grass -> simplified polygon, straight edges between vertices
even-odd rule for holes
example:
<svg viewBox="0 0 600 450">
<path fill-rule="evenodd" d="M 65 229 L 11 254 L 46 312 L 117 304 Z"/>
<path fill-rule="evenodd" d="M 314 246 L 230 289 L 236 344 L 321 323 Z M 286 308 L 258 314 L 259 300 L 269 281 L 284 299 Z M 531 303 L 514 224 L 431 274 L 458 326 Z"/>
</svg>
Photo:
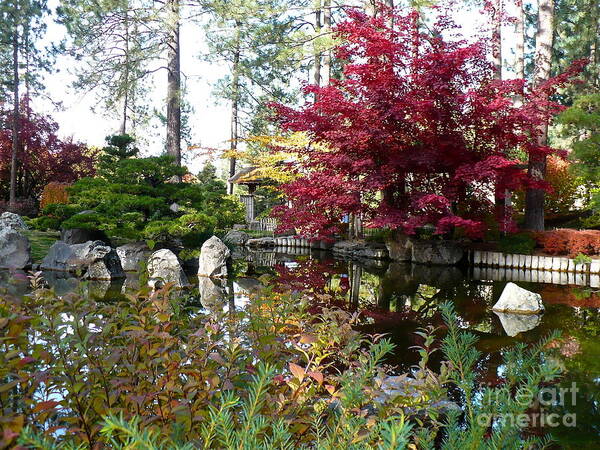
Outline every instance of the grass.
<svg viewBox="0 0 600 450">
<path fill-rule="evenodd" d="M 55 231 L 46 231 L 28 230 L 23 233 L 29 238 L 31 246 L 32 263 L 40 263 L 47 254 L 49 249 L 60 237 L 60 233 Z"/>
</svg>

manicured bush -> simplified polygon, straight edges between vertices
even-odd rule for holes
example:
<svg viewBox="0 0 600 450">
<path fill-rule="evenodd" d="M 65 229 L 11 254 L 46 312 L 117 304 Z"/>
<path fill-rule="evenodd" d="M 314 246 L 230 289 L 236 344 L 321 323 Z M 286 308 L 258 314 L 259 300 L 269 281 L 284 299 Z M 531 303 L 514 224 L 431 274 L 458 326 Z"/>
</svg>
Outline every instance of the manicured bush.
<svg viewBox="0 0 600 450">
<path fill-rule="evenodd" d="M 244 220 L 244 207 L 238 200 L 226 195 L 226 185 L 218 180 L 209 180 L 201 184 L 182 183 L 178 181 L 188 170 L 184 167 L 178 167 L 171 156 L 131 158 L 137 151 L 132 145 L 132 139 L 127 136 L 117 139 L 113 135 L 100 158 L 100 164 L 97 177 L 80 179 L 67 189 L 69 197 L 68 205 L 48 205 L 44 210 L 44 215 L 55 220 L 41 219 L 33 225 L 45 230 L 50 227 L 96 229 L 104 231 L 109 235 L 138 239 L 148 239 L 156 243 L 176 240 L 187 245 L 200 245 L 210 235 Z M 76 214 L 84 210 L 92 211 L 92 214 Z"/>
<path fill-rule="evenodd" d="M 556 230 L 536 233 L 535 237 L 544 252 L 553 255 L 566 255 L 573 258 L 580 254 L 589 256 L 600 255 L 600 231 L 591 230 L 556 229 Z"/>
</svg>

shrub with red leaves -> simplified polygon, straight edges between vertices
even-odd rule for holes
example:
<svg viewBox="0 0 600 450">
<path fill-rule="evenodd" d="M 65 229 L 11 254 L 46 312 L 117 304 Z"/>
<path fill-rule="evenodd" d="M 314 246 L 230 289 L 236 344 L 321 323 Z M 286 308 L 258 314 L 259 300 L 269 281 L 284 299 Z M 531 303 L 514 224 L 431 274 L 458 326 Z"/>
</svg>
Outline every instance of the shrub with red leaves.
<svg viewBox="0 0 600 450">
<path fill-rule="evenodd" d="M 23 103 L 19 126 L 21 142 L 21 147 L 18 152 L 17 185 L 17 197 L 23 199 L 38 199 L 44 187 L 52 181 L 65 183 L 72 182 L 82 177 L 91 176 L 95 173 L 95 155 L 85 144 L 68 139 L 62 139 L 57 136 L 58 125 L 51 117 L 33 112 Z M 12 148 L 12 127 L 0 127 L 0 196 L 8 197 L 10 181 L 10 167 Z M 0 109 L 0 124 L 12 124 L 12 109 Z"/>
<path fill-rule="evenodd" d="M 314 98 L 298 110 L 279 104 L 273 105 L 282 131 L 306 132 L 314 144 L 294 150 L 297 161 L 289 167 L 299 176 L 281 188 L 290 202 L 274 211 L 285 229 L 292 227 L 307 235 L 326 236 L 340 231 L 343 215 L 351 213 L 361 215 L 367 226 L 394 228 L 409 233 L 426 224 L 435 224 L 437 234 L 445 234 L 458 227 L 473 236 L 481 236 L 486 228 L 485 219 L 493 214 L 493 193 L 527 187 L 548 188 L 547 184 L 528 178 L 513 150 L 520 147 L 526 155 L 551 155 L 557 150 L 537 143 L 540 127 L 563 108 L 548 99 L 558 86 L 563 85 L 584 63 L 577 63 L 571 70 L 533 89 L 524 90 L 525 80 L 494 80 L 493 68 L 487 59 L 488 51 L 485 40 L 470 43 L 456 36 L 455 25 L 443 15 L 429 28 L 417 26 L 421 21 L 417 12 L 401 13 L 388 11 L 375 18 L 353 9 L 348 18 L 334 29 L 340 43 L 336 56 L 345 62 L 343 80 L 335 80 L 327 87 L 309 86 L 304 90 Z M 517 95 L 524 99 L 522 104 L 514 104 Z"/>
<path fill-rule="evenodd" d="M 556 230 L 536 233 L 535 237 L 544 252 L 553 255 L 566 255 L 572 258 L 581 253 L 589 256 L 596 255 L 600 255 L 600 231 L 591 230 L 558 229 Z"/>
</svg>

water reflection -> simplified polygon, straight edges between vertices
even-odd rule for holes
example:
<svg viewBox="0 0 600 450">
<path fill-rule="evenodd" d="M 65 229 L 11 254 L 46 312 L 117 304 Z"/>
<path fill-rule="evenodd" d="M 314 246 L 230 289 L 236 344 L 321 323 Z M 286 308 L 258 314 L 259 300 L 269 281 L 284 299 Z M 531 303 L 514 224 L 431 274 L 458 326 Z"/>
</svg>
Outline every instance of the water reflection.
<svg viewBox="0 0 600 450">
<path fill-rule="evenodd" d="M 518 342 L 529 344 L 535 343 L 555 329 L 562 331 L 562 338 L 544 350 L 545 356 L 563 367 L 565 373 L 558 388 L 570 387 L 574 381 L 578 388 L 574 401 L 553 405 L 551 409 L 562 416 L 573 412 L 577 418 L 576 427 L 537 428 L 529 431 L 554 434 L 562 448 L 593 448 L 600 439 L 600 347 L 597 343 L 600 336 L 600 296 L 597 291 L 583 287 L 534 282 L 525 273 L 518 286 L 541 294 L 547 310 L 543 316 L 519 316 L 492 313 L 491 307 L 499 298 L 509 278 L 506 274 L 500 277 L 490 277 L 480 271 L 475 274 L 471 271 L 454 267 L 433 267 L 396 263 L 385 265 L 367 265 L 335 260 L 326 254 L 297 257 L 290 261 L 274 252 L 267 255 L 255 256 L 244 275 L 254 277 L 262 273 L 272 274 L 270 284 L 275 288 L 310 292 L 314 295 L 326 295 L 346 308 L 357 309 L 371 320 L 361 329 L 368 333 L 385 333 L 393 340 L 397 349 L 390 361 L 405 370 L 419 361 L 416 352 L 407 349 L 419 343 L 414 333 L 418 328 L 429 324 L 440 327 L 439 304 L 447 300 L 452 301 L 460 317 L 461 325 L 479 337 L 478 349 L 483 353 L 478 365 L 480 371 L 478 381 L 482 385 L 501 383 L 504 368 L 500 365 L 506 348 Z M 439 363 L 439 352 L 432 360 L 433 368 Z M 262 266 L 260 261 L 269 261 Z"/>
<path fill-rule="evenodd" d="M 345 308 L 359 311 L 368 319 L 360 329 L 367 333 L 385 333 L 396 345 L 396 351 L 389 360 L 403 371 L 418 362 L 418 355 L 409 347 L 420 344 L 414 332 L 425 325 L 441 326 L 439 306 L 445 300 L 453 301 L 462 326 L 479 337 L 478 348 L 482 353 L 478 383 L 499 383 L 504 369 L 500 364 L 504 350 L 515 342 L 535 343 L 555 329 L 562 330 L 562 338 L 545 351 L 548 357 L 564 368 L 565 374 L 561 386 L 576 382 L 579 389 L 575 402 L 555 406 L 559 411 L 577 413 L 578 422 L 575 430 L 562 427 L 551 430 L 560 440 L 561 447 L 571 448 L 596 442 L 600 435 L 600 298 L 599 292 L 583 287 L 518 281 L 521 287 L 541 294 L 546 307 L 545 315 L 512 317 L 491 312 L 491 308 L 500 296 L 507 281 L 487 279 L 466 269 L 451 267 L 434 267 L 397 263 L 360 264 L 353 262 L 333 259 L 330 253 L 313 252 L 300 255 L 292 255 L 276 252 L 244 252 L 234 264 L 236 276 L 224 281 L 201 278 L 190 296 L 211 312 L 243 308 L 249 300 L 249 295 L 266 287 L 276 290 L 289 290 L 306 292 L 318 299 L 328 299 Z M 87 281 L 83 288 L 88 296 L 109 301 L 141 287 L 138 277 L 129 275 L 126 279 L 113 283 Z M 28 292 L 27 274 L 23 272 L 0 272 L 0 284 L 4 294 L 20 296 Z M 78 288 L 81 282 L 67 274 L 51 272 L 42 274 L 48 285 L 61 296 Z M 439 362 L 440 352 L 435 352 L 431 362 L 434 370 Z"/>
</svg>

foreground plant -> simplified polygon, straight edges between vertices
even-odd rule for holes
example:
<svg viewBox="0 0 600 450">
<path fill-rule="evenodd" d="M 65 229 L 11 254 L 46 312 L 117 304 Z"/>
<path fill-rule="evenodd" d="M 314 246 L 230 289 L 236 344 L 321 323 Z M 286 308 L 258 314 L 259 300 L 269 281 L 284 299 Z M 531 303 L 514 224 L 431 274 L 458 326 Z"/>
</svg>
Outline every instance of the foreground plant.
<svg viewBox="0 0 600 450">
<path fill-rule="evenodd" d="M 506 354 L 507 375 L 504 387 L 480 390 L 477 386 L 475 366 L 480 356 L 474 348 L 475 337 L 459 329 L 456 314 L 449 303 L 442 307 L 449 333 L 441 345 L 446 359 L 438 373 L 429 368 L 429 359 L 436 346 L 433 328 L 419 331 L 421 363 L 408 373 L 397 375 L 383 363 L 394 345 L 381 336 L 365 337 L 353 329 L 360 315 L 320 306 L 318 310 L 304 297 L 265 291 L 251 301 L 244 310 L 202 309 L 194 303 L 187 304 L 170 289 L 130 296 L 126 303 L 95 303 L 79 293 L 60 296 L 39 286 L 32 294 L 22 300 L 0 297 L 0 419 L 4 447 L 17 443 L 28 448 L 60 449 L 97 447 L 165 449 L 178 448 L 307 448 L 336 449 L 405 448 L 410 442 L 427 449 L 442 441 L 444 448 L 492 448 L 500 442 L 539 445 L 539 440 L 523 440 L 519 425 L 491 425 L 477 420 L 482 414 L 521 413 L 529 407 L 515 401 L 515 394 L 526 388 L 535 394 L 542 382 L 552 380 L 557 371 L 543 362 L 541 348 L 530 350 L 520 347 Z M 453 392 L 461 392 L 453 404 Z"/>
</svg>

